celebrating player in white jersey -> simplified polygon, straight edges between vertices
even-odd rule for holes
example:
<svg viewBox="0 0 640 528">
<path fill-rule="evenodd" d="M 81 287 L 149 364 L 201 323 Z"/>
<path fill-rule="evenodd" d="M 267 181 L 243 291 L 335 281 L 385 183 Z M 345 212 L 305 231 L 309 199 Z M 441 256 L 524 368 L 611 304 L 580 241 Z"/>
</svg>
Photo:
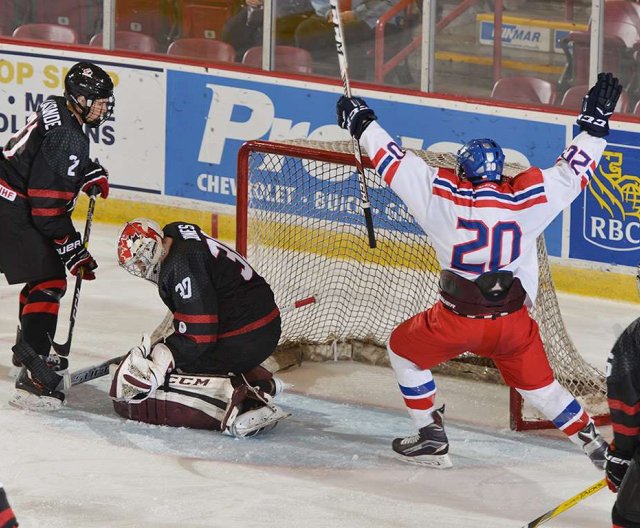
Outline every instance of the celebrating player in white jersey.
<svg viewBox="0 0 640 528">
<path fill-rule="evenodd" d="M 512 387 L 585 451 L 595 465 L 602 469 L 607 445 L 598 432 L 593 421 L 574 397 L 556 381 L 545 353 L 536 323 L 526 309 L 534 304 L 538 286 L 536 239 L 560 212 L 578 196 L 597 167 L 606 145 L 604 138 L 609 132 L 608 122 L 621 92 L 620 83 L 610 74 L 601 73 L 584 100 L 582 111 L 577 121 L 582 131 L 563 152 L 553 167 L 543 170 L 533 167 L 512 178 L 503 177 L 504 153 L 496 142 L 489 139 L 473 139 L 458 150 L 456 170 L 432 167 L 411 152 L 404 151 L 375 120 L 376 116 L 361 98 L 341 97 L 337 105 L 338 123 L 360 141 L 383 179 L 406 204 L 417 222 L 429 236 L 441 266 L 440 301 L 428 310 L 408 319 L 393 330 L 388 343 L 388 353 L 409 413 L 419 431 L 415 436 L 394 439 L 392 448 L 403 460 L 440 468 L 450 467 L 449 446 L 443 423 L 444 407 L 435 407 L 436 386 L 430 369 L 467 351 L 492 359 L 508 385 Z"/>
</svg>

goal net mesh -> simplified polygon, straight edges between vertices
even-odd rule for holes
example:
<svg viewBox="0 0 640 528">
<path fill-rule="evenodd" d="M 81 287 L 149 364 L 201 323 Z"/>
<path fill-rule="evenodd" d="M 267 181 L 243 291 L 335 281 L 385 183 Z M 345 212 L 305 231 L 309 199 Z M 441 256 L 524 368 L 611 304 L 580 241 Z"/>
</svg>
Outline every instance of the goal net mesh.
<svg viewBox="0 0 640 528">
<path fill-rule="evenodd" d="M 239 184 L 246 177 L 246 193 L 238 198 L 239 249 L 246 252 L 249 262 L 272 286 L 279 306 L 286 307 L 299 300 L 315 296 L 315 303 L 283 312 L 280 348 L 286 350 L 296 349 L 308 359 L 344 357 L 388 365 L 384 346 L 392 329 L 402 321 L 434 304 L 438 298 L 439 265 L 428 237 L 416 223 L 403 204 L 372 169 L 369 160 L 364 160 L 377 242 L 376 249 L 370 249 L 360 202 L 360 190 L 350 142 L 319 142 L 299 140 L 285 143 L 252 142 L 244 146 L 239 165 Z M 538 323 L 549 360 L 559 382 L 576 395 L 593 415 L 607 414 L 603 374 L 583 360 L 568 336 L 562 320 L 550 273 L 544 239 L 538 239 L 538 257 L 540 266 L 539 293 L 532 315 Z M 491 362 L 466 353 L 461 360 L 448 362 L 442 369 L 448 373 L 471 373 L 482 379 L 495 381 L 500 379 Z M 454 168 L 454 154 L 413 151 L 433 166 Z M 525 168 L 507 163 L 505 174 L 511 177 Z M 532 411 L 525 421 L 538 419 Z"/>
</svg>

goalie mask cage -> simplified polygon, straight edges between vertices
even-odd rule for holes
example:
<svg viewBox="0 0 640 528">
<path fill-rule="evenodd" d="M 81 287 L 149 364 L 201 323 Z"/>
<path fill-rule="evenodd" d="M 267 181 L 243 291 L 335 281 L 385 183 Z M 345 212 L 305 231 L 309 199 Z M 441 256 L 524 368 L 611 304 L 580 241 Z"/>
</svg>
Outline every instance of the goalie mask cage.
<svg viewBox="0 0 640 528">
<path fill-rule="evenodd" d="M 315 344 L 315 358 L 331 359 L 338 345 L 350 344 L 354 352 L 377 346 L 377 361 L 389 365 L 384 348 L 391 330 L 402 321 L 434 304 L 438 298 L 439 265 L 429 240 L 397 196 L 377 176 L 368 158 L 363 158 L 367 179 L 377 241 L 377 249 L 369 248 L 351 142 L 325 142 L 298 140 L 289 142 L 252 141 L 244 144 L 238 156 L 237 249 L 272 286 L 278 306 L 289 306 L 297 300 L 315 296 L 316 302 L 282 314 L 282 335 L 279 346 L 303 345 L 307 349 Z M 550 273 L 544 241 L 541 236 L 537 243 L 540 269 L 538 301 L 531 313 L 539 325 L 543 342 L 556 378 L 577 397 L 597 422 L 604 422 L 608 413 L 604 375 L 583 360 L 568 336 L 562 320 Z M 519 393 L 510 389 L 510 425 L 515 430 L 549 428 L 553 425 L 524 404 Z M 472 369 L 484 379 L 499 379 L 491 361 L 465 353 L 461 359 L 446 362 L 444 371 L 448 374 Z M 455 155 L 426 151 L 414 151 L 432 166 L 455 167 Z M 513 176 L 525 168 L 508 163 L 504 173 Z"/>
</svg>

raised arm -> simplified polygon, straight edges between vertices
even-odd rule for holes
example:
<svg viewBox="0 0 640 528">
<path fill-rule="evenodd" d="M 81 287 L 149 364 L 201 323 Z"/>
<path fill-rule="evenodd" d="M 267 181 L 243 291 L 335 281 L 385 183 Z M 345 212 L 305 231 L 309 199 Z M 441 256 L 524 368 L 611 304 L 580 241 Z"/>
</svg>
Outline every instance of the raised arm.
<svg viewBox="0 0 640 528">
<path fill-rule="evenodd" d="M 580 114 L 577 119 L 577 123 L 582 131 L 563 152 L 553 167 L 543 171 L 544 182 L 547 197 L 554 215 L 558 213 L 573 201 L 587 184 L 597 168 L 607 143 L 604 137 L 609 134 L 609 119 L 612 115 L 621 92 L 622 88 L 618 80 L 609 73 L 600 73 L 596 83 L 585 96 Z"/>
</svg>

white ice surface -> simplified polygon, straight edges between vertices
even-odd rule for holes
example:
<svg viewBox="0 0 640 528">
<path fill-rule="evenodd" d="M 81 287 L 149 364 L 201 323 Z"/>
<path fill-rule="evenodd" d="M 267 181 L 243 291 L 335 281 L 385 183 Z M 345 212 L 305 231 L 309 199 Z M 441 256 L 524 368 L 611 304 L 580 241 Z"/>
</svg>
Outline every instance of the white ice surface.
<svg viewBox="0 0 640 528">
<path fill-rule="evenodd" d="M 439 400 L 447 403 L 447 424 L 454 469 L 441 471 L 408 465 L 394 459 L 389 444 L 394 437 L 414 433 L 390 370 L 350 363 L 309 364 L 281 375 L 294 389 L 281 397 L 281 404 L 294 415 L 267 436 L 238 441 L 216 433 L 159 427 L 129 422 L 115 415 L 107 395 L 107 378 L 70 389 L 66 408 L 56 413 L 43 414 L 14 409 L 7 404 L 14 382 L 8 378 L 10 349 L 15 339 L 18 287 L 0 286 L 0 422 L 0 477 L 23 528 L 156 527 L 354 527 L 512 528 L 521 526 L 602 478 L 578 449 L 557 432 L 515 433 L 508 430 L 506 388 L 438 377 Z M 138 342 L 142 331 L 152 331 L 165 312 L 152 285 L 128 275 L 113 263 L 115 226 L 95 225 L 90 248 L 100 263 L 97 280 L 83 285 L 72 351 L 72 371 L 123 353 Z M 563 316 L 578 347 L 590 361 L 602 369 L 607 353 L 618 334 L 638 313 L 639 306 L 560 295 Z M 548 523 L 547 527 L 609 527 L 609 513 L 614 496 L 604 489 Z M 58 341 L 64 341 L 73 286 L 72 281 L 61 312 Z"/>
</svg>

